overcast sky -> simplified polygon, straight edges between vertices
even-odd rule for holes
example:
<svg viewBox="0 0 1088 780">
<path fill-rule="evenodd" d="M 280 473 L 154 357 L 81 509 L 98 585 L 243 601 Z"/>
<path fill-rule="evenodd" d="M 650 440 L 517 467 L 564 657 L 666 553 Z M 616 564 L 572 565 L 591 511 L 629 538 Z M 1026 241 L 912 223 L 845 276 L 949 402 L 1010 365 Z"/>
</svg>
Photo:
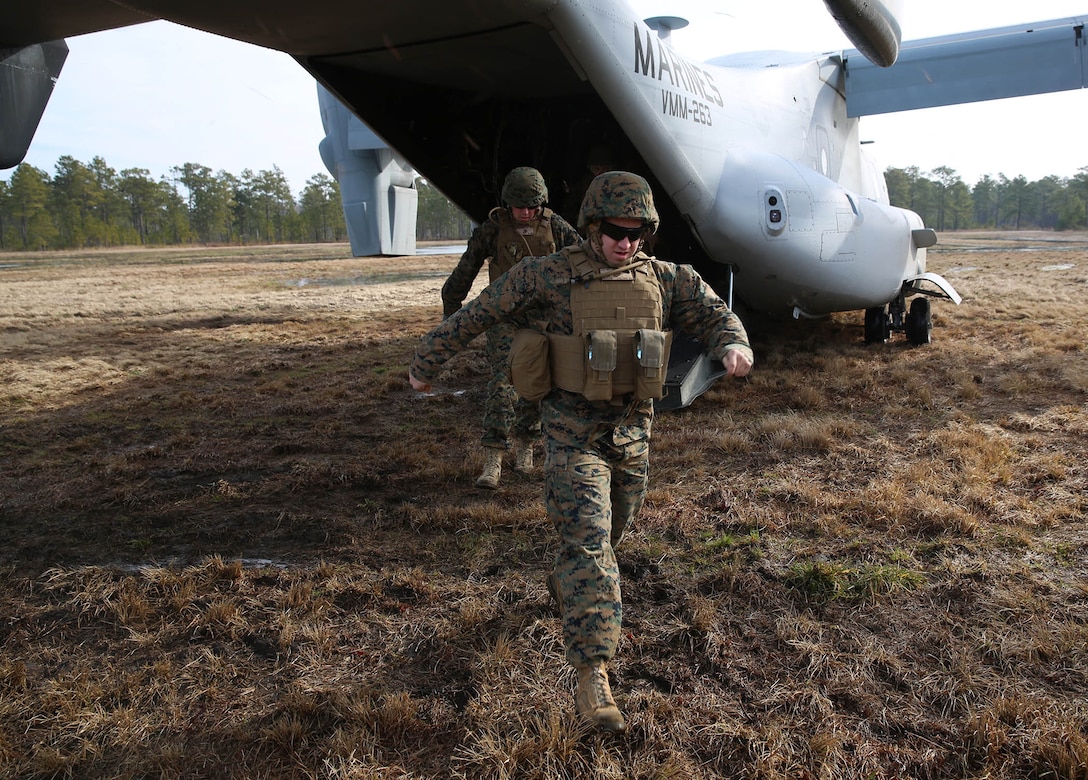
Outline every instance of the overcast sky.
<svg viewBox="0 0 1088 780">
<path fill-rule="evenodd" d="M 257 171 L 280 166 L 296 194 L 314 174 L 326 172 L 316 149 L 323 136 L 314 81 L 287 55 L 162 22 L 152 23 L 68 39 L 70 53 L 26 160 L 53 175 L 57 159 L 66 154 L 86 163 L 99 154 L 113 169 L 146 168 L 155 178 L 188 161 L 239 175 L 247 168 Z M 882 167 L 916 165 L 924 172 L 946 164 L 971 185 L 983 174 L 1025 175 L 1031 181 L 1047 175 L 1071 176 L 1087 165 L 1088 89 L 1076 91 L 862 118 L 861 135 Z M 645 16 L 660 14 L 687 16 L 693 24 L 673 33 L 672 45 L 695 60 L 745 50 L 833 51 L 851 47 L 819 0 L 781 0 L 773 5 L 745 0 L 639 0 L 632 5 Z M 957 0 L 902 0 L 901 23 L 905 40 L 1021 23 L 1088 15 L 1088 0 L 990 0 L 980 3 Z"/>
</svg>

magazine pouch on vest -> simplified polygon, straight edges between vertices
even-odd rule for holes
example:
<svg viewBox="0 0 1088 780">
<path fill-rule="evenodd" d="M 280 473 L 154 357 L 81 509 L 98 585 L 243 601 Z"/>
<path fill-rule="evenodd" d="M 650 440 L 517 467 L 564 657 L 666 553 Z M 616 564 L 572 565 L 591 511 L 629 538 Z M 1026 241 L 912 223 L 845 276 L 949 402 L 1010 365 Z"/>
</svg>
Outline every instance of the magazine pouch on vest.
<svg viewBox="0 0 1088 780">
<path fill-rule="evenodd" d="M 664 394 L 664 383 L 668 360 L 670 333 L 644 328 L 637 331 L 635 335 L 635 351 L 636 397 L 640 399 L 661 399 Z"/>
<path fill-rule="evenodd" d="M 538 401 L 550 392 L 552 388 L 548 338 L 542 333 L 532 329 L 524 328 L 516 331 L 511 344 L 509 367 L 512 385 L 520 396 L 529 401 Z"/>
<path fill-rule="evenodd" d="M 571 263 L 570 297 L 572 334 L 547 333 L 552 381 L 556 387 L 582 395 L 589 400 L 619 403 L 663 397 L 672 334 L 662 329 L 663 310 L 662 289 L 647 255 L 637 254 L 629 265 L 616 268 L 606 267 L 578 247 L 567 247 L 561 251 Z"/>
<path fill-rule="evenodd" d="M 611 400 L 613 396 L 613 373 L 617 367 L 618 344 L 616 331 L 608 330 L 594 330 L 586 334 L 586 359 L 585 384 L 582 393 L 586 399 L 595 401 L 602 400 Z"/>
</svg>

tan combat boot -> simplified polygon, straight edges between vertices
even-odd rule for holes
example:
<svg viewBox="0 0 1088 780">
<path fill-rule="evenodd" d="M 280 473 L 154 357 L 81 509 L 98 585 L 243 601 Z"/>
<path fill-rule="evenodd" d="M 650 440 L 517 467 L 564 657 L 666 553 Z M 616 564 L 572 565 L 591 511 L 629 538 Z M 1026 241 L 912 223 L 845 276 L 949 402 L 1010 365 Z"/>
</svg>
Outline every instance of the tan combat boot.
<svg viewBox="0 0 1088 780">
<path fill-rule="evenodd" d="M 534 464 L 533 447 L 531 440 L 516 440 L 515 445 L 514 462 L 512 468 L 515 472 L 522 474 L 527 474 L 531 473 Z"/>
<path fill-rule="evenodd" d="M 503 451 L 501 449 L 486 447 L 487 459 L 481 473 L 474 484 L 478 487 L 485 488 L 494 490 L 498 488 L 501 476 L 502 460 Z"/>
<path fill-rule="evenodd" d="M 612 696 L 604 663 L 599 663 L 595 665 L 577 668 L 578 680 L 576 699 L 576 711 L 592 724 L 604 730 L 612 732 L 622 732 L 625 728 L 625 721 Z"/>
</svg>

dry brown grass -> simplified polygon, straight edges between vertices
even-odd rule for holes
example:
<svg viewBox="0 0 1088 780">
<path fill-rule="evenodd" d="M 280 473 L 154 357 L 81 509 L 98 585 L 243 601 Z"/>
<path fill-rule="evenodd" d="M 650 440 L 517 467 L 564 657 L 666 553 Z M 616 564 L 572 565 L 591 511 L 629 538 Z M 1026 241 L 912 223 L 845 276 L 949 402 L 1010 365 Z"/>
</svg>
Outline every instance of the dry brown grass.
<svg viewBox="0 0 1088 780">
<path fill-rule="evenodd" d="M 433 396 L 416 396 L 403 377 L 417 339 L 439 319 L 438 288 L 456 258 L 355 259 L 342 247 L 100 252 L 1 256 L 0 333 L 0 515 L 5 539 L 0 555 L 0 776 L 26 778 L 655 778 L 1079 780 L 1088 777 L 1088 538 L 1083 521 L 1088 483 L 1088 236 L 946 235 L 930 266 L 954 279 L 964 305 L 935 304 L 935 342 L 927 347 L 861 345 L 861 314 L 757 333 L 757 368 L 748 381 L 721 383 L 689 408 L 657 418 L 646 512 L 620 552 L 625 588 L 625 634 L 612 679 L 630 729 L 621 739 L 589 733 L 572 717 L 572 678 L 542 579 L 554 550 L 537 478 L 515 478 L 494 495 L 472 489 L 485 361 L 476 349 L 454 360 Z"/>
</svg>

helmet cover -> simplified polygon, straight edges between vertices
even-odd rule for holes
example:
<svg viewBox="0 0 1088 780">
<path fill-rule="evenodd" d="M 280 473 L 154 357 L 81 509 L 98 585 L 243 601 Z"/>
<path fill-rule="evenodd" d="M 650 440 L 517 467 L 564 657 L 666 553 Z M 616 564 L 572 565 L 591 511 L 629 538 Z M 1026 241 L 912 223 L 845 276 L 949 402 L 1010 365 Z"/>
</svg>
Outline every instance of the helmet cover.
<svg viewBox="0 0 1088 780">
<path fill-rule="evenodd" d="M 660 220 L 653 201 L 652 191 L 646 179 L 636 174 L 622 171 L 609 171 L 596 176 L 589 185 L 582 202 L 577 226 L 580 230 L 586 228 L 589 224 L 608 218 L 629 218 L 639 220 L 650 229 L 650 233 L 656 233 Z"/>
<path fill-rule="evenodd" d="M 548 191 L 543 177 L 539 171 L 531 167 L 524 166 L 512 169 L 505 178 L 501 193 L 501 200 L 504 206 L 519 208 L 536 208 L 545 204 L 548 199 Z"/>
</svg>

